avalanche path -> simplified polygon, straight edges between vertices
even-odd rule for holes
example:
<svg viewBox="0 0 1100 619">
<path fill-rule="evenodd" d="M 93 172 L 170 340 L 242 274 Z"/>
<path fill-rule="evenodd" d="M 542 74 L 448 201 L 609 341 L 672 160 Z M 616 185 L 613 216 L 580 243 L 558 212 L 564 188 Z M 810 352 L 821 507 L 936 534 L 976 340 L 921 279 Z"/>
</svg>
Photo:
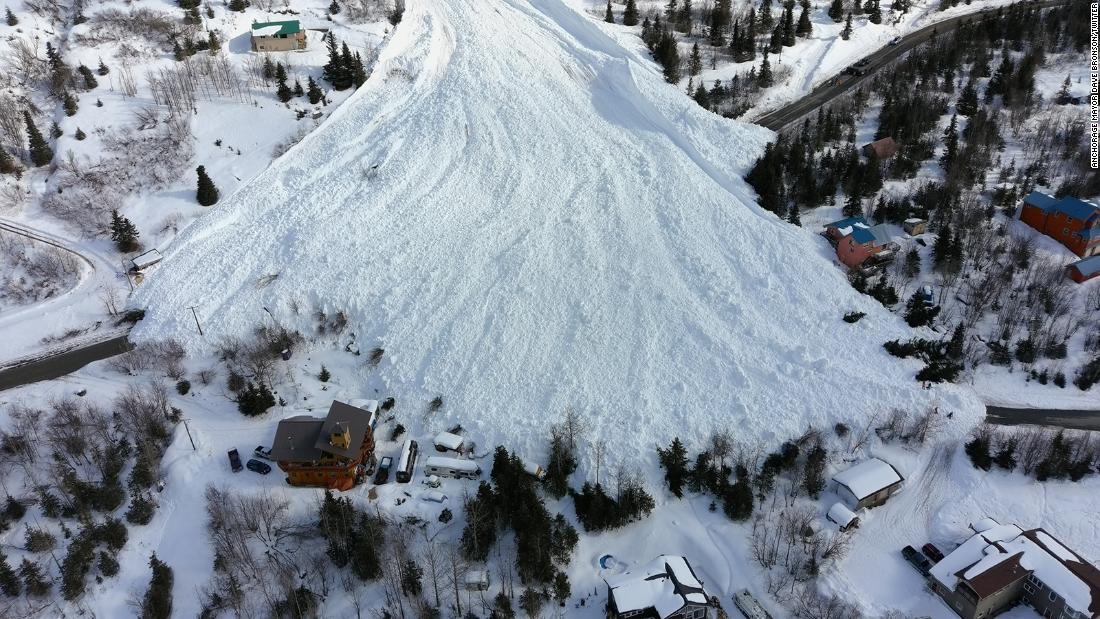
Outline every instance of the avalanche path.
<svg viewBox="0 0 1100 619">
<path fill-rule="evenodd" d="M 850 288 L 822 240 L 761 210 L 741 177 L 773 134 L 763 128 L 718 118 L 663 82 L 653 63 L 620 46 L 598 23 L 556 0 L 412 0 L 370 79 L 329 121 L 185 232 L 132 302 L 149 310 L 133 339 L 176 338 L 193 351 L 207 351 L 225 334 L 245 334 L 263 321 L 266 306 L 280 323 L 312 333 L 312 309 L 344 310 L 364 347 L 383 345 L 387 356 L 380 371 L 409 417 L 418 417 L 429 399 L 442 393 L 446 412 L 431 429 L 462 423 L 484 446 L 502 442 L 538 455 L 544 444 L 548 420 L 570 405 L 591 415 L 596 435 L 613 440 L 612 459 L 652 458 L 652 446 L 676 434 L 695 443 L 719 427 L 772 441 L 892 406 L 921 408 L 935 401 L 954 410 L 959 424 L 977 423 L 982 407 L 965 389 L 925 391 L 912 379 L 918 365 L 886 356 L 881 343 L 907 334 L 902 322 Z M 199 305 L 206 337 L 195 333 L 189 305 Z M 849 326 L 840 317 L 853 309 L 869 313 L 863 321 Z"/>
</svg>

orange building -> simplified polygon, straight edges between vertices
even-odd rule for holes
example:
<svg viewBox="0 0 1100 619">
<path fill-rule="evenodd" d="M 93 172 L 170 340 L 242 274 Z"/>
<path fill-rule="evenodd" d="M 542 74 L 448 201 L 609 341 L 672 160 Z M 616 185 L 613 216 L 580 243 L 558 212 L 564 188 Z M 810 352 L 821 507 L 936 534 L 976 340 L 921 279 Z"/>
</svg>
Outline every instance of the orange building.
<svg viewBox="0 0 1100 619">
<path fill-rule="evenodd" d="M 360 483 L 367 473 L 367 465 L 373 457 L 374 446 L 373 429 L 376 422 L 377 402 L 367 403 L 366 408 L 361 408 L 334 400 L 325 419 L 304 415 L 295 416 L 283 420 L 279 423 L 270 456 L 287 475 L 289 485 L 322 487 L 337 490 L 348 490 Z"/>
<path fill-rule="evenodd" d="M 1033 190 L 1025 199 L 1020 214 L 1020 220 L 1042 233 L 1060 242 L 1075 254 L 1082 257 L 1100 255 L 1100 207 L 1073 197 L 1059 198 Z"/>
</svg>

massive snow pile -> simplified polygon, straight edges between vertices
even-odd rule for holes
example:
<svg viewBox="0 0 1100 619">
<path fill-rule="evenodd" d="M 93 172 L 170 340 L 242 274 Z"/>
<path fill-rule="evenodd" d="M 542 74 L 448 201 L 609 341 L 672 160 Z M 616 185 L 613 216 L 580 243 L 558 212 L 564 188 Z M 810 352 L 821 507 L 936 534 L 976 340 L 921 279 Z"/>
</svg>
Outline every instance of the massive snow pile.
<svg viewBox="0 0 1100 619">
<path fill-rule="evenodd" d="M 435 431 L 460 421 L 487 445 L 503 440 L 523 451 L 543 443 L 548 421 L 570 406 L 591 414 L 598 435 L 613 440 L 615 458 L 644 453 L 675 435 L 698 441 L 717 428 L 774 440 L 895 405 L 923 408 L 936 396 L 913 382 L 914 364 L 887 357 L 881 342 L 904 335 L 900 321 L 852 290 L 820 241 L 754 206 L 752 193 L 739 178 L 771 135 L 761 128 L 716 118 L 663 82 L 653 66 L 600 30 L 604 26 L 555 0 L 412 0 L 369 83 L 321 128 L 185 232 L 133 303 L 149 310 L 135 338 L 176 337 L 192 350 L 208 349 L 223 334 L 244 333 L 263 321 L 265 307 L 282 323 L 310 330 L 312 308 L 347 311 L 364 347 L 380 342 L 388 353 L 381 371 L 399 402 L 420 412 L 432 396 L 444 395 L 446 419 L 434 420 Z M 964 410 L 975 419 L 974 401 L 950 396 L 939 403 Z M 206 337 L 195 334 L 189 305 L 199 305 Z M 856 308 L 871 315 L 853 326 L 839 319 Z"/>
</svg>

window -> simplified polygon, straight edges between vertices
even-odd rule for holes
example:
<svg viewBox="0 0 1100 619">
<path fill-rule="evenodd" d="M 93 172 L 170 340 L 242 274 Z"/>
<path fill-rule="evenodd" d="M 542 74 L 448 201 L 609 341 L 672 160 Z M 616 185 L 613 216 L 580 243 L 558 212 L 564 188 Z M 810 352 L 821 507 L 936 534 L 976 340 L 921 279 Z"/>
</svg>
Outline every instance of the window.
<svg viewBox="0 0 1100 619">
<path fill-rule="evenodd" d="M 1025 583 L 1024 587 L 1025 593 L 1026 591 L 1029 595 L 1035 592 L 1035 590 L 1033 586 L 1029 583 Z"/>
<path fill-rule="evenodd" d="M 1056 600 L 1058 596 L 1056 592 L 1052 591 L 1049 594 L 1048 599 L 1052 602 Z"/>
</svg>

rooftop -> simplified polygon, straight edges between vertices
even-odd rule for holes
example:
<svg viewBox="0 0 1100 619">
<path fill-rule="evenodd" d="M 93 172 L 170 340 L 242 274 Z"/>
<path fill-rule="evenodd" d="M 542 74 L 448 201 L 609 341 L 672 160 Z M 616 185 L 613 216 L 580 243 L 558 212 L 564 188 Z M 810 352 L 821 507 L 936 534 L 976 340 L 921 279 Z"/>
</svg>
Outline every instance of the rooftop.
<svg viewBox="0 0 1100 619">
<path fill-rule="evenodd" d="M 846 487 L 860 500 L 872 495 L 881 490 L 902 481 L 902 477 L 893 466 L 878 458 L 871 458 L 833 476 L 833 480 Z"/>
<path fill-rule="evenodd" d="M 298 20 L 289 20 L 285 21 L 263 22 L 253 23 L 251 28 L 253 36 L 273 36 L 292 35 L 297 33 L 302 30 Z"/>
<path fill-rule="evenodd" d="M 1072 197 L 1059 198 L 1037 191 L 1032 191 L 1025 199 L 1025 203 L 1034 206 L 1047 213 L 1055 212 L 1064 214 L 1076 220 L 1087 220 L 1095 216 L 1100 216 L 1100 206 Z"/>
<path fill-rule="evenodd" d="M 1041 528 L 1024 531 L 1015 525 L 989 525 L 988 518 L 986 523 L 973 529 L 981 530 L 931 568 L 931 576 L 945 586 L 953 590 L 959 580 L 965 580 L 981 598 L 989 595 L 1029 574 L 1033 575 L 1045 585 L 1064 599 L 1068 606 L 1081 613 L 1091 614 L 1100 612 L 1100 572 Z"/>
<path fill-rule="evenodd" d="M 622 613 L 653 608 L 661 618 L 668 617 L 688 604 L 707 604 L 707 597 L 702 584 L 684 557 L 678 556 L 662 555 L 638 569 L 608 578 L 606 582 L 615 601 L 617 610 Z"/>
<path fill-rule="evenodd" d="M 1068 266 L 1075 268 L 1085 277 L 1089 277 L 1100 272 L 1100 255 L 1096 255 L 1073 263 Z"/>
<path fill-rule="evenodd" d="M 327 417 L 323 419 L 307 415 L 299 415 L 282 420 L 278 425 L 271 452 L 272 459 L 277 461 L 310 462 L 318 460 L 326 453 L 340 457 L 353 458 L 358 457 L 360 448 L 370 429 L 371 413 L 360 408 L 338 401 L 332 401 Z M 343 449 L 331 444 L 331 434 L 338 425 L 343 430 L 347 430 L 350 436 L 350 448 Z"/>
</svg>

